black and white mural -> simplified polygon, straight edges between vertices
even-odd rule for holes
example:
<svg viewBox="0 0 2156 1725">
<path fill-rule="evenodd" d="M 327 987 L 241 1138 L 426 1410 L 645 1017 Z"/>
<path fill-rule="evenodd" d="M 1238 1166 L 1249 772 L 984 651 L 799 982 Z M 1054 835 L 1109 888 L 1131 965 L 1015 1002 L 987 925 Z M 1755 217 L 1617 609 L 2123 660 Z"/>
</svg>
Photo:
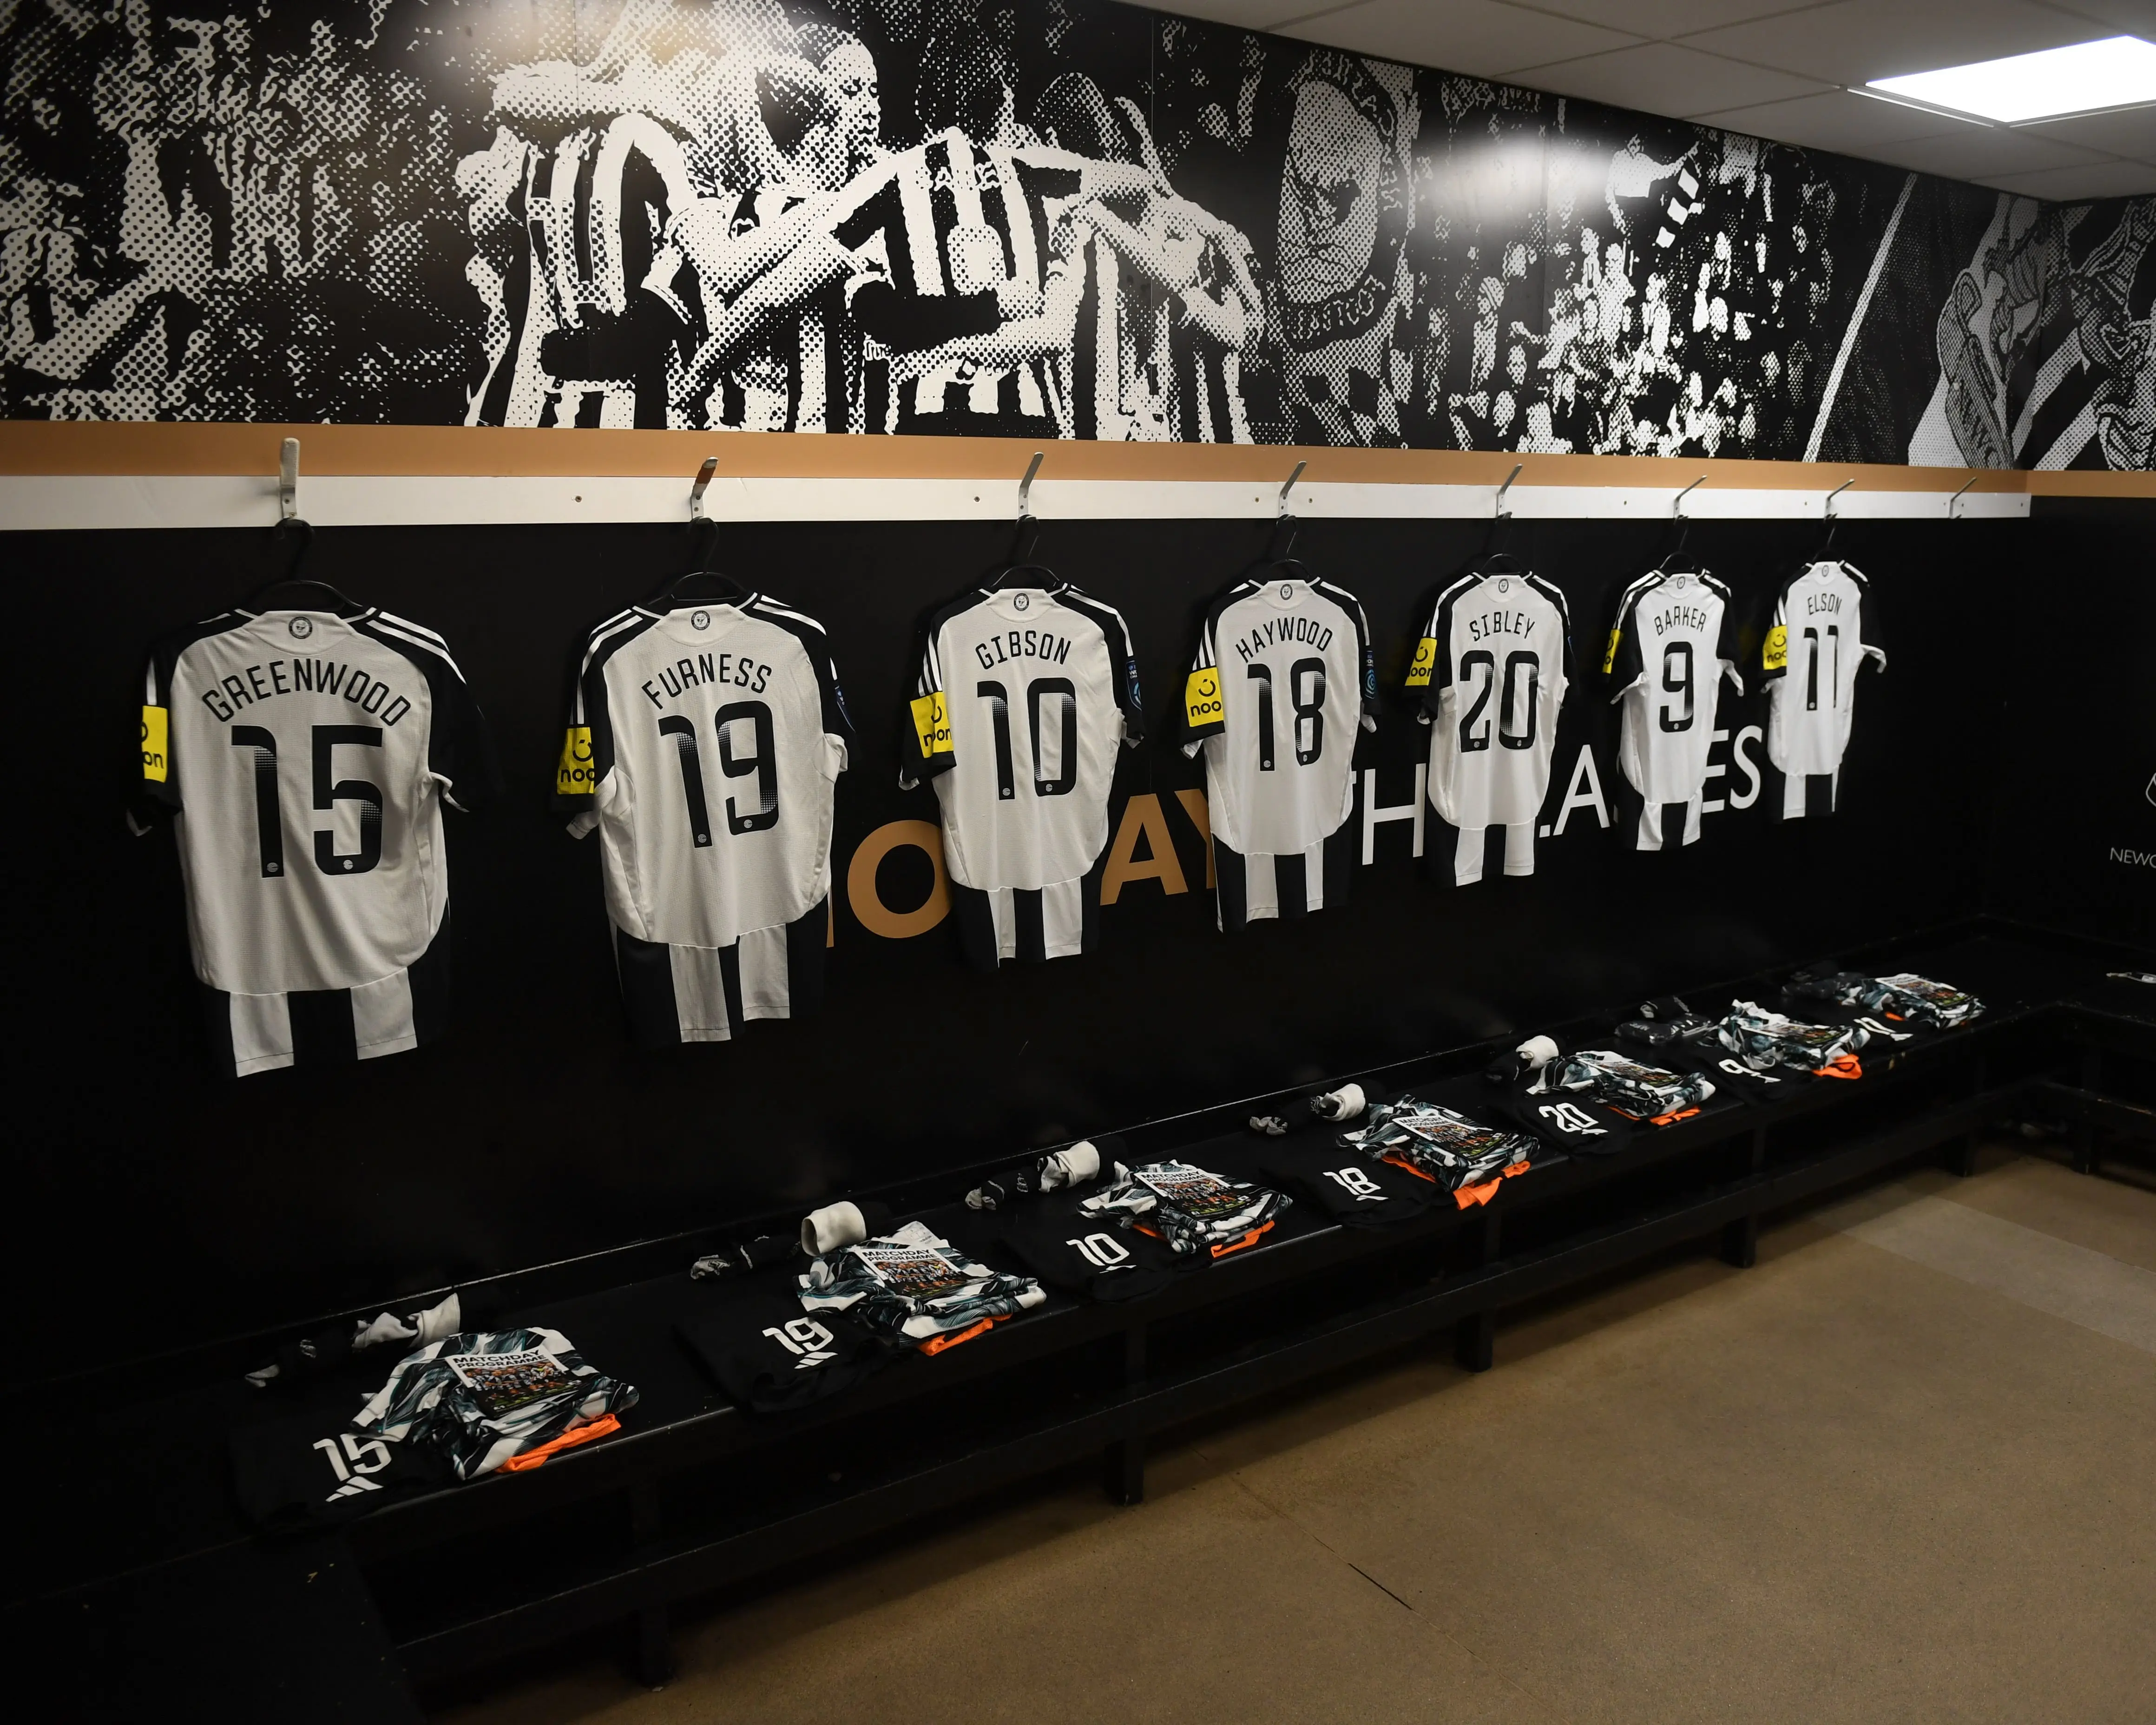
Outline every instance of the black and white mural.
<svg viewBox="0 0 2156 1725">
<path fill-rule="evenodd" d="M 1098 0 L 0 0 L 1 413 L 8 417 L 744 429 L 1852 459 L 2041 467 L 2156 465 L 2156 200 L 2068 208 Z"/>
</svg>

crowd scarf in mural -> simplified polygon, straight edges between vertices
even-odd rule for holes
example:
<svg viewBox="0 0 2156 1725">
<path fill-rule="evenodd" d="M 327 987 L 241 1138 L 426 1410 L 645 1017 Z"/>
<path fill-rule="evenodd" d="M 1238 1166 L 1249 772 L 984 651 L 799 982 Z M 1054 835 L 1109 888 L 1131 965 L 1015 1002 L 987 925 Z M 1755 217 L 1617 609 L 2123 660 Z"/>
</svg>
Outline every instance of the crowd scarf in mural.
<svg viewBox="0 0 2156 1725">
<path fill-rule="evenodd" d="M 1276 337 L 1286 352 L 1287 391 L 1305 441 L 1362 444 L 1403 442 L 1401 419 L 1411 370 L 1393 341 L 1412 290 L 1404 254 L 1414 212 L 1413 178 L 1406 154 L 1419 127 L 1413 80 L 1404 69 L 1331 49 L 1315 50 L 1287 80 L 1279 99 L 1282 150 L 1272 311 Z"/>
</svg>

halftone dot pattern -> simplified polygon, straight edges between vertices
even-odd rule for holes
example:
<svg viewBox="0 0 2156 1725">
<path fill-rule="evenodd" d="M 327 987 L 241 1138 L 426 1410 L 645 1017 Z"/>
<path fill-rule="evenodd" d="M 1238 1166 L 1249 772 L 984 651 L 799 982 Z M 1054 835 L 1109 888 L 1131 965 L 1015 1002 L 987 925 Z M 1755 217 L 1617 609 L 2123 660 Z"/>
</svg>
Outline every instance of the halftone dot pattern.
<svg viewBox="0 0 2156 1725">
<path fill-rule="evenodd" d="M 23 418 L 696 427 L 1915 461 L 1955 465 L 2156 467 L 2156 199 L 2062 207 L 1303 43 L 1084 0 L 321 0 L 216 12 L 123 0 L 107 8 L 28 1 L 0 14 L 0 413 Z"/>
</svg>

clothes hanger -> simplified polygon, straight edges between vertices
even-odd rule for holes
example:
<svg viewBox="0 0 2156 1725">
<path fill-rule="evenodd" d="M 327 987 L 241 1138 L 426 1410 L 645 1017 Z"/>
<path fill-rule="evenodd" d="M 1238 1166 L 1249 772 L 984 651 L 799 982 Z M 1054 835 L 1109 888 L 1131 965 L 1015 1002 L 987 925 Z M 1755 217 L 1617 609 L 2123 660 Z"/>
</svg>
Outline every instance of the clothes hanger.
<svg viewBox="0 0 2156 1725">
<path fill-rule="evenodd" d="M 1827 524 L 1825 531 L 1810 561 L 1815 563 L 1833 560 L 1831 556 L 1835 542 L 1840 519 L 1835 508 L 1835 503 L 1841 493 L 1853 486 L 1856 481 L 1852 479 L 1835 488 L 1827 496 L 1824 512 Z"/>
<path fill-rule="evenodd" d="M 1042 465 L 1045 452 L 1036 450 L 1019 488 L 1017 524 L 1011 553 L 1003 569 L 983 586 L 983 592 L 1002 591 L 1013 576 L 1033 572 L 1046 578 L 1038 584 L 1050 589 L 1060 584 L 1054 571 L 1034 558 L 1040 535 L 1040 521 L 1030 509 L 1030 490 Z"/>
<path fill-rule="evenodd" d="M 297 547 L 285 571 L 250 592 L 243 603 L 245 608 L 259 611 L 269 608 L 264 603 L 267 596 L 282 590 L 302 589 L 328 597 L 337 607 L 354 612 L 366 609 L 332 584 L 316 578 L 304 577 L 297 573 L 311 547 L 314 531 L 311 523 L 296 516 L 282 517 L 272 530 L 273 543 L 285 537 L 297 536 Z"/>
<path fill-rule="evenodd" d="M 646 603 L 651 606 L 663 608 L 675 602 L 699 598 L 715 603 L 738 602 L 750 597 L 749 591 L 733 577 L 711 566 L 718 539 L 717 522 L 699 513 L 690 522 L 692 541 L 700 536 L 706 544 L 701 553 L 691 557 L 691 567 L 666 582 Z M 696 583 L 711 583 L 704 591 L 692 593 L 687 590 Z"/>
<path fill-rule="evenodd" d="M 1060 579 L 1053 570 L 1043 563 L 1029 561 L 1013 562 L 1006 566 L 986 584 L 984 591 L 993 592 L 1005 590 L 1011 583 L 1012 577 L 1029 573 L 1037 574 L 1044 578 L 1036 583 L 1029 582 L 1016 583 L 1024 586 L 1037 586 L 1051 589 L 1060 585 Z"/>
<path fill-rule="evenodd" d="M 1652 568 L 1654 573 L 1704 573 L 1704 568 L 1697 558 L 1686 554 L 1691 519 L 1683 511 L 1684 500 L 1707 480 L 1705 475 L 1676 495 L 1672 511 L 1673 535 L 1665 551 Z"/>
<path fill-rule="evenodd" d="M 300 445 L 296 438 L 287 438 L 281 444 L 280 470 L 280 519 L 272 529 L 273 548 L 285 536 L 296 536 L 297 547 L 289 564 L 281 573 L 255 588 L 242 601 L 244 608 L 252 610 L 268 608 L 262 603 L 267 596 L 281 589 L 297 588 L 326 595 L 340 608 L 354 613 L 367 609 L 336 587 L 318 578 L 302 577 L 298 573 L 312 547 L 314 530 L 311 523 L 297 512 L 296 499 Z"/>
</svg>

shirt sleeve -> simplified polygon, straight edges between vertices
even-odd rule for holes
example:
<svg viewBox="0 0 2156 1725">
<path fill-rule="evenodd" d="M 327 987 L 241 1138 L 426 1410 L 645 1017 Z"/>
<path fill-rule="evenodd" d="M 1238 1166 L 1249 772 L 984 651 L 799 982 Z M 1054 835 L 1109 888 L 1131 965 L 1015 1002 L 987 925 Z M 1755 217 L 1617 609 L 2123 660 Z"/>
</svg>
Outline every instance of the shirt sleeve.
<svg viewBox="0 0 2156 1725">
<path fill-rule="evenodd" d="M 1610 700 L 1614 701 L 1645 676 L 1644 663 L 1636 637 L 1635 621 L 1638 588 L 1627 589 L 1609 632 L 1600 668 Z"/>
<path fill-rule="evenodd" d="M 1871 593 L 1868 582 L 1860 576 L 1855 576 L 1859 592 L 1859 624 L 1862 655 L 1882 672 L 1887 669 L 1887 657 L 1879 619 L 1879 609 L 1876 596 Z"/>
<path fill-rule="evenodd" d="M 1763 684 L 1787 675 L 1788 634 L 1787 618 L 1789 585 L 1785 584 L 1777 594 L 1763 636 L 1759 670 Z"/>
<path fill-rule="evenodd" d="M 175 656 L 162 649 L 153 651 L 145 670 L 140 717 L 140 764 L 129 802 L 128 820 L 131 829 L 139 837 L 182 808 L 181 765 L 175 752 L 176 733 L 171 721 L 172 685 Z"/>
<path fill-rule="evenodd" d="M 444 802 L 459 812 L 470 813 L 486 808 L 499 798 L 502 779 L 488 727 L 467 682 L 455 665 L 444 655 L 429 658 L 425 668 L 433 691 L 434 710 L 429 742 L 429 770 L 443 786 Z"/>
<path fill-rule="evenodd" d="M 937 638 L 940 629 L 932 625 L 924 640 L 901 747 L 900 787 L 910 789 L 950 769 L 956 763 Z"/>
<path fill-rule="evenodd" d="M 1183 706 L 1183 752 L 1194 756 L 1205 740 L 1224 733 L 1224 703 L 1218 665 L 1217 630 L 1214 613 L 1209 609 L 1201 627 L 1199 641 L 1185 683 Z"/>
<path fill-rule="evenodd" d="M 603 664 L 596 662 L 588 641 L 578 650 L 571 667 L 563 740 L 557 767 L 552 807 L 557 815 L 570 819 L 579 838 L 590 826 L 583 818 L 596 812 L 598 790 L 613 766 L 613 750 Z"/>
<path fill-rule="evenodd" d="M 1127 628 L 1119 611 L 1092 597 L 1066 588 L 1060 598 L 1093 618 L 1102 631 L 1109 658 L 1113 696 L 1123 719 L 1125 747 L 1134 747 L 1144 742 L 1144 716 L 1137 661 Z"/>
<path fill-rule="evenodd" d="M 1374 651 L 1365 613 L 1358 600 L 1343 593 L 1334 596 L 1353 620 L 1355 627 L 1361 732 L 1373 734 L 1378 727 L 1378 689 Z"/>
<path fill-rule="evenodd" d="M 1717 653 L 1722 674 L 1728 679 L 1740 696 L 1743 694 L 1745 686 L 1738 663 L 1740 648 L 1738 644 L 1739 631 L 1737 609 L 1732 597 L 1727 588 L 1717 583 L 1722 603 L 1722 610 L 1717 629 Z"/>
<path fill-rule="evenodd" d="M 1418 699 L 1418 712 L 1425 723 L 1440 711 L 1444 690 L 1450 682 L 1450 658 L 1440 650 L 1444 634 L 1442 621 L 1449 609 L 1450 595 L 1449 588 L 1435 598 L 1425 621 L 1403 685 Z"/>
<path fill-rule="evenodd" d="M 1544 583 L 1544 588 L 1558 614 L 1561 631 L 1559 662 L 1563 675 L 1568 685 L 1578 680 L 1578 668 L 1573 639 L 1568 604 L 1562 590 L 1552 583 Z"/>
</svg>

